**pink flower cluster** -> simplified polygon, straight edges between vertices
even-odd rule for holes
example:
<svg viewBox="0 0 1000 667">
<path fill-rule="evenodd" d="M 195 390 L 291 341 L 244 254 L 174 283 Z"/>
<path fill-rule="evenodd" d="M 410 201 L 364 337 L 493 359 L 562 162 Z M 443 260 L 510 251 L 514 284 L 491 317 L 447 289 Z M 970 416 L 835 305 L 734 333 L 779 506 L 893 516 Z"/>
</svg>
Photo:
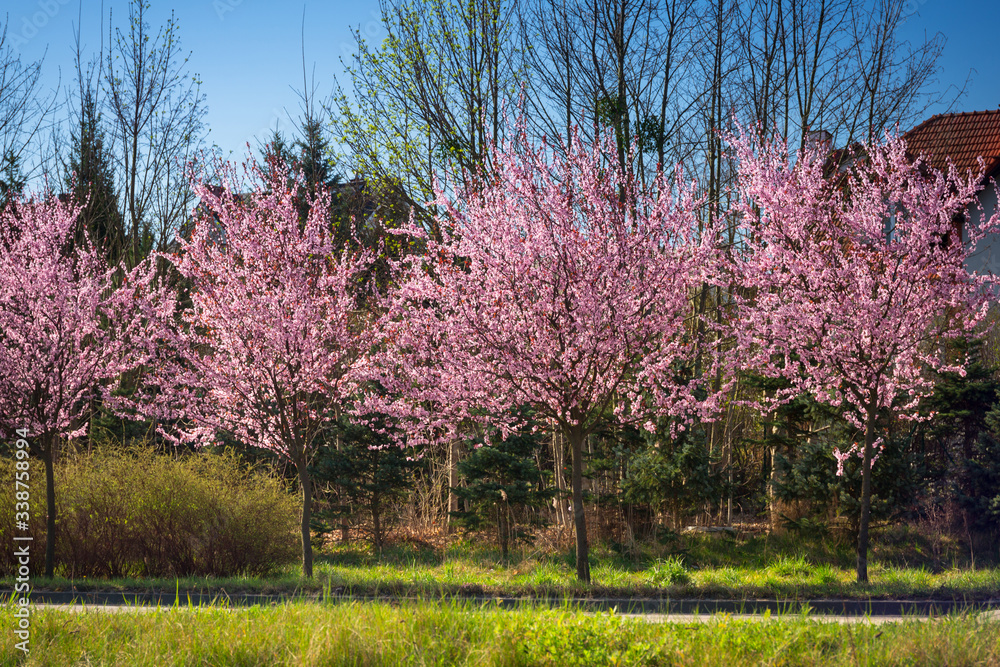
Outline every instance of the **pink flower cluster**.
<svg viewBox="0 0 1000 667">
<path fill-rule="evenodd" d="M 979 178 L 972 174 L 942 174 L 907 156 L 905 142 L 892 136 L 847 155 L 843 164 L 830 164 L 828 155 L 811 148 L 800 153 L 792 164 L 781 141 L 762 145 L 745 133 L 729 138 L 740 163 L 738 182 L 741 245 L 733 263 L 736 315 L 731 328 L 736 347 L 730 359 L 731 371 L 749 370 L 788 381 L 788 388 L 769 398 L 772 405 L 806 392 L 824 403 L 842 408 L 845 419 L 866 432 L 870 443 L 877 415 L 893 413 L 902 418 L 921 419 L 918 402 L 934 389 L 927 370 L 963 372 L 964 360 L 946 360 L 945 343 L 959 336 L 978 336 L 995 289 L 993 278 L 968 272 L 964 262 L 984 235 L 998 230 L 1000 217 L 996 214 L 978 226 L 966 225 L 967 243 L 963 243 L 954 222 L 976 203 Z"/>
<path fill-rule="evenodd" d="M 80 207 L 51 196 L 37 200 L 17 199 L 0 211 L 0 432 L 26 428 L 33 436 L 71 438 L 84 436 L 92 402 L 108 394 L 122 374 L 134 369 L 147 360 L 153 341 L 146 334 L 145 325 L 168 300 L 165 292 L 152 286 L 153 268 L 148 262 L 128 271 L 125 266 L 109 266 L 99 249 L 85 239 L 75 241 Z"/>
<path fill-rule="evenodd" d="M 863 445 L 859 447 L 859 443 L 854 442 L 850 449 L 842 453 L 838 447 L 834 449 L 833 454 L 837 461 L 837 477 L 843 476 L 844 471 L 843 468 L 845 463 L 852 454 L 856 454 L 859 458 L 864 459 L 864 454 Z M 878 438 L 872 443 L 871 447 L 873 451 L 869 465 L 870 467 L 874 466 L 875 461 L 878 459 L 882 451 L 882 438 Z"/>
<path fill-rule="evenodd" d="M 502 420 L 523 405 L 564 430 L 589 433 L 611 421 L 653 429 L 666 417 L 680 430 L 686 421 L 711 419 L 719 412 L 726 379 L 748 370 L 789 381 L 765 408 L 804 392 L 836 407 L 872 441 L 877 414 L 919 419 L 918 402 L 933 389 L 926 370 L 963 372 L 963 360 L 947 361 L 941 352 L 948 339 L 979 333 L 989 302 L 993 279 L 969 273 L 963 264 L 979 239 L 999 226 L 996 214 L 959 241 L 953 223 L 976 200 L 977 178 L 940 173 L 909 157 L 900 139 L 870 144 L 842 165 L 830 166 L 827 156 L 809 148 L 792 161 L 780 141 L 762 144 L 744 134 L 729 138 L 740 169 L 734 192 L 737 246 L 723 250 L 714 232 L 699 222 L 704 203 L 682 171 L 643 190 L 632 173 L 618 168 L 613 135 L 589 143 L 576 136 L 563 145 L 529 142 L 522 128 L 510 142 L 494 147 L 493 167 L 452 198 L 439 191 L 434 203 L 440 237 L 430 238 L 414 224 L 404 231 L 427 248 L 396 263 L 395 287 L 381 298 L 379 312 L 359 308 L 355 285 L 374 259 L 373 253 L 331 247 L 327 194 L 310 201 L 301 220 L 302 187 L 251 168 L 248 183 L 226 166 L 221 190 L 196 184 L 202 214 L 176 254 L 162 257 L 189 287 L 190 306 L 180 311 L 146 266 L 128 274 L 104 264 L 87 244 L 68 255 L 64 248 L 79 210 L 52 200 L 6 209 L 0 231 L 0 394 L 6 414 L 27 415 L 32 428 L 79 434 L 81 411 L 100 383 L 145 363 L 143 411 L 156 418 L 179 440 L 212 443 L 220 431 L 300 459 L 332 409 L 343 409 L 351 397 L 364 396 L 364 410 L 393 415 L 410 429 L 409 442 L 445 437 L 463 420 Z M 731 296 L 724 318 L 692 307 L 694 298 L 711 287 Z M 719 360 L 692 372 L 694 358 Z"/>
<path fill-rule="evenodd" d="M 607 420 L 643 423 L 659 416 L 711 415 L 718 407 L 716 393 L 706 400 L 695 398 L 701 379 L 684 379 L 678 365 L 695 357 L 699 343 L 690 306 L 692 295 L 717 278 L 721 257 L 713 234 L 698 232 L 696 187 L 679 176 L 674 182 L 658 179 L 653 192 L 642 192 L 632 175 L 622 172 L 606 157 L 615 153 L 612 136 L 590 145 L 575 135 L 567 146 L 532 145 L 522 132 L 512 141 L 494 149 L 495 172 L 474 182 L 453 200 L 440 192 L 434 202 L 443 239 L 430 238 L 414 226 L 407 231 L 425 242 L 427 252 L 401 262 L 399 289 L 387 299 L 382 335 L 383 346 L 374 366 L 383 369 L 378 378 L 390 397 L 370 406 L 403 419 L 425 438 L 444 437 L 463 419 L 498 419 L 525 405 L 563 429 L 589 433 Z"/>
<path fill-rule="evenodd" d="M 173 427 L 162 431 L 169 437 L 201 444 L 214 443 L 221 430 L 299 463 L 304 462 L 317 435 L 343 400 L 354 391 L 353 372 L 366 361 L 362 351 L 369 342 L 369 328 L 358 306 L 355 282 L 374 260 L 371 252 L 333 248 L 330 238 L 329 195 L 323 192 L 310 199 L 300 182 L 286 182 L 279 168 L 266 174 L 252 164 L 243 176 L 231 165 L 224 165 L 219 172 L 225 186 L 220 189 L 194 184 L 201 203 L 190 239 L 180 239 L 178 253 L 164 257 L 190 286 L 191 306 L 177 315 L 160 323 L 161 351 L 144 379 L 148 396 L 142 411 Z M 303 201 L 309 212 L 302 221 L 299 216 Z"/>
</svg>

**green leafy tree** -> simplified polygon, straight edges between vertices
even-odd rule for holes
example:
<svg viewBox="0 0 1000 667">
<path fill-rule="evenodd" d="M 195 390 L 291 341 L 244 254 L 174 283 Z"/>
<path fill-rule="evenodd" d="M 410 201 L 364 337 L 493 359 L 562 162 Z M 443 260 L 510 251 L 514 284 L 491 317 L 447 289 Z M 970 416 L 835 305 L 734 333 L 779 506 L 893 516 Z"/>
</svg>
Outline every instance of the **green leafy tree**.
<svg viewBox="0 0 1000 667">
<path fill-rule="evenodd" d="M 414 210 L 418 223 L 424 223 L 435 238 L 439 235 L 428 201 L 434 198 L 434 180 L 444 182 L 442 169 L 450 165 L 459 179 L 489 170 L 489 139 L 503 134 L 503 104 L 517 97 L 516 16 L 515 6 L 506 0 L 389 0 L 381 4 L 381 21 L 388 36 L 374 48 L 356 31 L 357 53 L 345 66 L 350 84 L 339 89 L 332 103 L 334 138 L 345 150 L 344 159 L 380 193 L 389 193 Z"/>
</svg>

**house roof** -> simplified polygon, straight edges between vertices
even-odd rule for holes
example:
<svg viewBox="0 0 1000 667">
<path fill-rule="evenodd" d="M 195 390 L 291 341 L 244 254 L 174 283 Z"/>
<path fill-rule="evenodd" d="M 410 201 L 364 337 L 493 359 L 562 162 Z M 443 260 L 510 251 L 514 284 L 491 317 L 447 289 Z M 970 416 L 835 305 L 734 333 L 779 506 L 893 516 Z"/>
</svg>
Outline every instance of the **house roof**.
<svg viewBox="0 0 1000 667">
<path fill-rule="evenodd" d="M 1000 109 L 994 110 L 935 115 L 903 135 L 911 156 L 924 155 L 930 166 L 945 172 L 949 166 L 946 159 L 950 158 L 960 175 L 970 170 L 977 174 L 979 169 L 978 159 L 981 155 L 985 161 L 985 176 L 989 176 L 1000 167 Z"/>
</svg>

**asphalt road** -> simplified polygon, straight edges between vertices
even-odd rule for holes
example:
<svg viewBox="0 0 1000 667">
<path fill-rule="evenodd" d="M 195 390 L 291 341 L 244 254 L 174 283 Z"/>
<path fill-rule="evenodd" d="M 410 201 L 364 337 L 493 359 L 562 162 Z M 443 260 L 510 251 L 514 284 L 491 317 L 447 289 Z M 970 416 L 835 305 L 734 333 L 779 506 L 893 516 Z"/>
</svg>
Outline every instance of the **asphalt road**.
<svg viewBox="0 0 1000 667">
<path fill-rule="evenodd" d="M 620 614 L 667 622 L 708 619 L 717 614 L 727 614 L 734 618 L 762 618 L 804 614 L 813 619 L 845 622 L 854 621 L 880 622 L 937 617 L 954 613 L 982 613 L 1000 621 L 1000 597 L 985 601 L 945 600 L 844 600 L 838 599 L 804 600 L 751 599 L 745 600 L 680 599 L 546 598 L 481 597 L 460 597 L 443 599 L 476 608 L 499 608 L 514 609 L 526 606 L 550 606 L 558 608 L 573 608 L 591 612 L 614 611 Z M 31 594 L 31 603 L 42 608 L 69 609 L 100 609 L 108 611 L 140 610 L 175 607 L 226 606 L 235 608 L 257 605 L 275 605 L 298 601 L 335 603 L 376 601 L 392 604 L 437 600 L 442 598 L 415 598 L 304 594 L 292 595 L 227 594 L 223 591 L 207 594 L 138 591 L 134 592 L 76 592 L 35 590 Z M 0 600 L 10 600 L 12 592 L 0 590 Z"/>
<path fill-rule="evenodd" d="M 729 614 L 722 612 L 709 613 L 664 614 L 658 613 L 626 613 L 619 616 L 653 623 L 690 624 L 711 622 L 723 617 L 738 621 L 778 622 L 803 619 L 801 615 L 739 614 Z M 860 624 L 877 625 L 908 622 L 930 622 L 947 618 L 947 615 L 929 615 L 925 614 L 905 615 L 861 615 L 811 614 L 803 618 L 814 623 Z M 132 605 L 116 604 L 106 605 L 84 604 L 53 604 L 44 603 L 31 605 L 35 611 L 49 609 L 73 613 L 147 613 L 159 610 L 169 613 L 175 608 L 146 605 Z M 972 612 L 990 621 L 1000 621 L 1000 610 Z M 210 606 L 193 607 L 181 606 L 178 610 L 218 609 Z M 224 608 L 235 611 L 243 607 L 230 606 Z M 597 611 L 586 611 L 587 614 L 608 613 Z"/>
</svg>

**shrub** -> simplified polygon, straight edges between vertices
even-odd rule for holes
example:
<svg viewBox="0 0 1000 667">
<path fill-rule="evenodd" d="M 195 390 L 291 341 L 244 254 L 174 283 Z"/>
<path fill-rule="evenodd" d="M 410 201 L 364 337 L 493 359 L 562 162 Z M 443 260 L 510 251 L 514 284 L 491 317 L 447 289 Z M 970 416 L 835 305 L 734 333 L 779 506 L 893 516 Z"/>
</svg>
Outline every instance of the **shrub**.
<svg viewBox="0 0 1000 667">
<path fill-rule="evenodd" d="M 664 511 L 671 518 L 671 528 L 676 531 L 682 529 L 684 516 L 722 498 L 726 492 L 722 474 L 715 469 L 717 463 L 710 454 L 706 431 L 699 425 L 677 434 L 676 438 L 669 437 L 663 425 L 655 434 L 640 432 L 639 436 L 645 439 L 646 447 L 630 460 L 626 477 L 622 482 L 623 497 L 627 502 L 646 503 L 658 511 Z"/>
<path fill-rule="evenodd" d="M 265 574 L 296 559 L 297 502 L 276 478 L 248 469 L 235 454 L 198 453 L 177 459 L 157 454 L 147 447 L 125 451 L 109 449 L 68 456 L 57 464 L 56 500 L 59 526 L 56 550 L 58 573 L 68 577 L 101 577 Z M 34 537 L 32 554 L 44 554 L 44 507 L 40 466 L 32 466 L 32 530 Z M 0 507 L 0 526 L 7 535 L 13 528 L 13 507 L 5 502 Z M 1 571 L 8 576 L 14 569 L 13 557 L 5 552 L 0 558 Z M 12 461 L 5 459 L 0 463 L 3 478 L 12 479 Z"/>
<path fill-rule="evenodd" d="M 682 558 L 677 556 L 671 556 L 664 560 L 657 560 L 649 569 L 647 573 L 648 579 L 654 586 L 662 587 L 674 585 L 682 585 L 690 582 L 690 576 L 685 566 Z"/>
</svg>

